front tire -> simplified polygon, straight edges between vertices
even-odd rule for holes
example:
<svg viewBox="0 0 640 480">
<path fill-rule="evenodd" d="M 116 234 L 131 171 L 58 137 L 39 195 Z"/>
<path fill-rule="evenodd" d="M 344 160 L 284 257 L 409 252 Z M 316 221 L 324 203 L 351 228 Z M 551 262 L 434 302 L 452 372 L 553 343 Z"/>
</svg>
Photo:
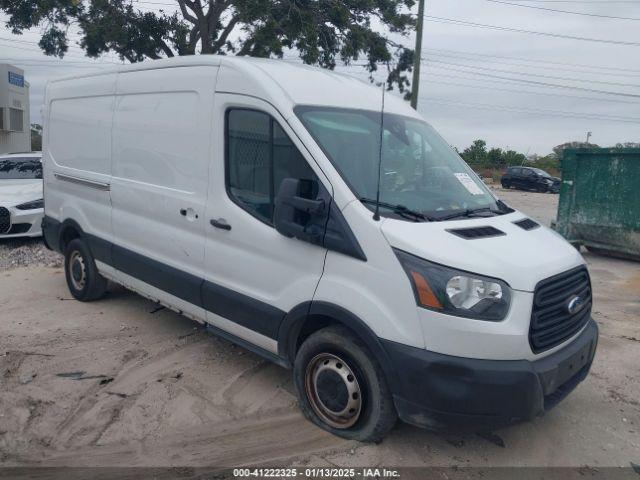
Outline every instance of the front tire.
<svg viewBox="0 0 640 480">
<path fill-rule="evenodd" d="M 76 238 L 69 242 L 65 249 L 65 274 L 68 287 L 72 296 L 79 301 L 89 301 L 96 300 L 103 297 L 107 290 L 107 280 L 99 274 L 93 257 L 90 250 L 84 241 L 80 238 Z"/>
<path fill-rule="evenodd" d="M 362 341 L 346 328 L 339 326 L 331 326 L 316 332 L 306 339 L 297 353 L 294 365 L 294 381 L 300 407 L 306 417 L 321 428 L 343 438 L 368 442 L 379 442 L 393 427 L 397 418 L 392 396 L 381 368 Z"/>
</svg>

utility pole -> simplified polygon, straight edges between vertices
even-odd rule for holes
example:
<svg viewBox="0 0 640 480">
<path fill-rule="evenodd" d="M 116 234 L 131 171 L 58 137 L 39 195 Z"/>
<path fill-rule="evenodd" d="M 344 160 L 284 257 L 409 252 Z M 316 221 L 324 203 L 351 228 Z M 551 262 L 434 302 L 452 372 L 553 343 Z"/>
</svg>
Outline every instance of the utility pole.
<svg viewBox="0 0 640 480">
<path fill-rule="evenodd" d="M 419 4 L 416 31 L 416 38 L 414 54 L 413 77 L 411 87 L 412 87 L 411 100 L 411 107 L 417 110 L 419 86 L 420 80 L 421 52 L 425 4 L 425 0 L 419 0 Z"/>
<path fill-rule="evenodd" d="M 592 132 L 589 131 L 588 133 L 587 131 L 586 144 L 589 144 L 589 140 L 592 135 Z"/>
</svg>

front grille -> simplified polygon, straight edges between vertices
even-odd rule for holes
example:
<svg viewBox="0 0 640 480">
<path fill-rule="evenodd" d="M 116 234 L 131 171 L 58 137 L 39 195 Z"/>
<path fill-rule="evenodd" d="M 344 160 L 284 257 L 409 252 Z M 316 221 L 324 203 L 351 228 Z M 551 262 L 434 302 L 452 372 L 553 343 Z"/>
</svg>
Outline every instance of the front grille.
<svg viewBox="0 0 640 480">
<path fill-rule="evenodd" d="M 491 226 L 484 226 L 480 227 L 475 227 L 455 229 L 447 229 L 448 232 L 465 239 L 475 239 L 493 237 L 507 235 L 502 231 L 497 229 Z"/>
<path fill-rule="evenodd" d="M 31 224 L 29 223 L 16 223 L 18 224 L 13 224 L 8 232 L 9 235 L 25 233 L 26 232 L 31 229 Z"/>
<path fill-rule="evenodd" d="M 589 275 L 586 268 L 582 266 L 540 281 L 535 290 L 529 336 L 530 344 L 534 353 L 539 353 L 554 347 L 576 334 L 588 321 L 590 317 L 592 301 L 592 295 Z M 575 296 L 579 296 L 583 303 L 581 308 L 573 313 L 569 313 L 569 304 Z"/>
<path fill-rule="evenodd" d="M 4 234 L 7 233 L 11 226 L 10 212 L 6 208 L 2 207 L 0 207 L 0 234 Z"/>
</svg>

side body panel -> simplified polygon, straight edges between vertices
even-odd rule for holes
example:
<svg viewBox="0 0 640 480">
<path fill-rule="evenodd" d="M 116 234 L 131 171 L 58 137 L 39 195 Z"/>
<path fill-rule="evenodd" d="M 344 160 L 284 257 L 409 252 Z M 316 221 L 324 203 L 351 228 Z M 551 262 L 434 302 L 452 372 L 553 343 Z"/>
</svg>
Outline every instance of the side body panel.
<svg viewBox="0 0 640 480">
<path fill-rule="evenodd" d="M 111 144 L 111 130 L 116 80 L 116 73 L 94 77 L 74 79 L 50 83 L 47 90 L 44 118 L 43 173 L 44 183 L 45 215 L 60 221 L 73 219 L 88 233 L 107 241 L 113 241 L 110 218 Z"/>
<path fill-rule="evenodd" d="M 380 229 L 381 223 L 372 221 L 373 213 L 357 202 L 352 202 L 342 212 L 367 257 L 366 262 L 334 252 L 328 252 L 325 269 L 313 302 L 324 302 L 342 307 L 364 321 L 378 337 L 418 348 L 424 348 L 424 341 L 412 288 L 404 271 Z"/>
<path fill-rule="evenodd" d="M 112 221 L 115 243 L 113 250 L 114 268 L 148 283 L 152 282 L 182 299 L 182 308 L 191 315 L 202 318 L 204 313 L 200 306 L 200 286 L 203 275 L 205 220 L 204 214 L 207 193 L 211 146 L 212 118 L 213 100 L 217 67 L 194 67 L 119 73 L 118 77 L 113 132 L 113 175 L 111 189 L 113 212 Z M 156 262 L 154 267 L 146 259 Z"/>
<path fill-rule="evenodd" d="M 215 113 L 215 123 L 221 127 L 214 129 L 215 156 L 211 166 L 209 199 L 206 212 L 206 219 L 224 221 L 232 227 L 228 231 L 207 224 L 207 236 L 203 296 L 208 322 L 273 352 L 277 352 L 277 334 L 280 323 L 286 314 L 297 305 L 311 300 L 323 270 L 326 249 L 282 235 L 272 226 L 257 218 L 232 200 L 226 188 L 225 167 L 225 130 L 222 126 L 227 110 L 231 108 L 256 110 L 268 114 L 277 122 L 304 157 L 327 190 L 331 191 L 331 186 L 296 135 L 276 109 L 266 102 L 250 96 L 219 93 L 216 98 Z"/>
</svg>

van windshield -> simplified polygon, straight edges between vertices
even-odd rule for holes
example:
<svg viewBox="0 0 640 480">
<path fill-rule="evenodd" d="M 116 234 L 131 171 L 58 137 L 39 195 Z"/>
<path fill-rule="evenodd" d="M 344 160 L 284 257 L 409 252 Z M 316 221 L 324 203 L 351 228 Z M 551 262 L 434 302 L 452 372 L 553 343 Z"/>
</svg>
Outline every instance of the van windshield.
<svg viewBox="0 0 640 480">
<path fill-rule="evenodd" d="M 483 183 L 453 149 L 425 121 L 393 114 L 385 113 L 383 119 L 382 150 L 380 176 L 380 190 L 381 214 L 415 220 L 441 220 L 460 217 L 506 213 L 506 206 L 492 195 Z M 357 197 L 370 209 L 374 208 L 377 191 L 381 117 L 380 112 L 311 106 L 298 106 L 295 111 L 297 115 Z"/>
</svg>

